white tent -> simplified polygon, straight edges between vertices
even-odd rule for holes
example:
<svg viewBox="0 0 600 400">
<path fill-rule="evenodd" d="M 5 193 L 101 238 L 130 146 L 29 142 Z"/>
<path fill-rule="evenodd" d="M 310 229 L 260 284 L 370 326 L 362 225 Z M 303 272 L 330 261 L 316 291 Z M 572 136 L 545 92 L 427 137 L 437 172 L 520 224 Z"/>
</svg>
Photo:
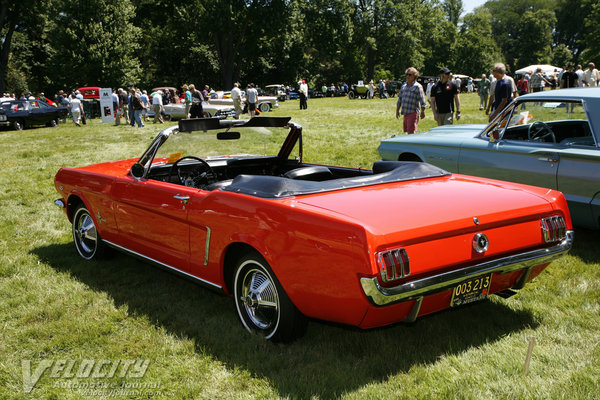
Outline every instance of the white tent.
<svg viewBox="0 0 600 400">
<path fill-rule="evenodd" d="M 537 68 L 541 68 L 542 69 L 542 73 L 547 74 L 554 73 L 555 70 L 559 71 L 558 72 L 562 71 L 562 68 L 557 67 L 550 65 L 532 65 L 525 67 L 515 71 L 515 74 L 519 74 L 532 73 L 536 72 Z"/>
</svg>

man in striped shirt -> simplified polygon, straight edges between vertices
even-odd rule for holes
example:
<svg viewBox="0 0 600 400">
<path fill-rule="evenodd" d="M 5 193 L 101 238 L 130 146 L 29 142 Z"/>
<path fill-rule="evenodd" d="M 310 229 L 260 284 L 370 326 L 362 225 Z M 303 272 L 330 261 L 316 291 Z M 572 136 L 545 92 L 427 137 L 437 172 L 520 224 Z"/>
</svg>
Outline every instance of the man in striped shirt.
<svg viewBox="0 0 600 400">
<path fill-rule="evenodd" d="M 402 87 L 398 96 L 396 111 L 396 118 L 399 118 L 401 113 L 403 116 L 403 131 L 410 134 L 414 133 L 418 130 L 419 112 L 421 119 L 425 118 L 425 109 L 426 103 L 423 88 L 416 80 L 418 76 L 418 71 L 413 67 L 411 67 L 406 70 L 406 82 Z"/>
</svg>

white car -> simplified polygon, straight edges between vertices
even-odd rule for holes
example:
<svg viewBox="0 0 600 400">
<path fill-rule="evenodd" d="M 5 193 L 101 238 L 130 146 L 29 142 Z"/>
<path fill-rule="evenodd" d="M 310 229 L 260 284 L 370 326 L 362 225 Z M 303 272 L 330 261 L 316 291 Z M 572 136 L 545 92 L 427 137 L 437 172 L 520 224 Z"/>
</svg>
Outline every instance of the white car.
<svg viewBox="0 0 600 400">
<path fill-rule="evenodd" d="M 204 101 L 202 104 L 204 116 L 209 118 L 212 117 L 219 117 L 223 118 L 232 117 L 236 114 L 233 105 L 210 104 Z M 164 115 L 167 120 L 176 119 L 181 119 L 186 118 L 185 111 L 185 104 L 168 104 L 163 106 L 164 110 Z M 154 113 L 153 110 L 148 110 L 148 117 L 154 117 Z"/>
</svg>

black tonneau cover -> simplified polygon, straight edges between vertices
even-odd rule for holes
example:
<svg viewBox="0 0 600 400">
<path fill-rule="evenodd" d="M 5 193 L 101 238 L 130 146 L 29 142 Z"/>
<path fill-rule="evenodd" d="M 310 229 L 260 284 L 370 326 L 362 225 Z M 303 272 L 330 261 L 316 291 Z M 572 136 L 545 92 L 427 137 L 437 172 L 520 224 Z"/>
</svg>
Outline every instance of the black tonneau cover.
<svg viewBox="0 0 600 400">
<path fill-rule="evenodd" d="M 404 181 L 452 175 L 449 172 L 427 163 L 417 162 L 377 161 L 374 166 L 372 175 L 336 179 L 320 182 L 297 180 L 281 177 L 257 175 L 238 175 L 229 186 L 225 186 L 222 190 L 250 195 L 265 198 L 282 198 L 365 186 Z"/>
</svg>

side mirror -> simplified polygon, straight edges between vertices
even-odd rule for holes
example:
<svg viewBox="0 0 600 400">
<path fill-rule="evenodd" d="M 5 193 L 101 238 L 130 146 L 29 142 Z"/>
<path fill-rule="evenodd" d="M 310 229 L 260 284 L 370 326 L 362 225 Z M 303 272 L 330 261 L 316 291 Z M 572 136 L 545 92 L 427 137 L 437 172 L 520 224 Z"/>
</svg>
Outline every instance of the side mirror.
<svg viewBox="0 0 600 400">
<path fill-rule="evenodd" d="M 238 132 L 234 131 L 234 132 L 227 131 L 225 132 L 221 132 L 217 133 L 217 139 L 220 140 L 235 140 L 240 139 L 241 136 L 240 132 Z"/>
<path fill-rule="evenodd" d="M 144 166 L 137 162 L 134 164 L 133 164 L 130 170 L 131 174 L 134 178 L 139 179 L 143 178 L 145 170 Z"/>
</svg>

